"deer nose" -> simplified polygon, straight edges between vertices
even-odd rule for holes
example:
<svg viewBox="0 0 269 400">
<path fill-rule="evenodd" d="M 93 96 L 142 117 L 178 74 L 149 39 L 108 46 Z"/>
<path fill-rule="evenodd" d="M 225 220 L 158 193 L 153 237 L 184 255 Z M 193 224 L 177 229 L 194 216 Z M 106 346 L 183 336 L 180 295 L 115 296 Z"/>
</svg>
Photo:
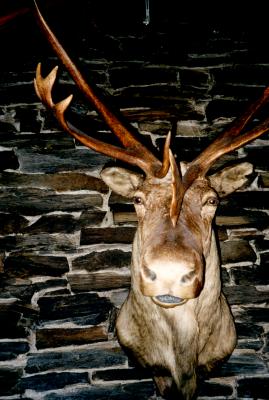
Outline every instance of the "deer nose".
<svg viewBox="0 0 269 400">
<path fill-rule="evenodd" d="M 143 267 L 143 274 L 145 278 L 151 281 L 156 281 L 158 277 L 160 280 L 162 277 L 162 273 L 157 274 L 157 272 L 152 269 L 148 267 L 144 264 Z M 178 283 L 183 285 L 190 284 L 194 279 L 196 275 L 195 268 L 187 273 L 183 274 L 182 276 L 178 276 Z"/>
<path fill-rule="evenodd" d="M 194 263 L 171 262 L 170 260 L 160 261 L 155 261 L 149 264 L 145 262 L 141 265 L 140 278 L 140 288 L 143 295 L 151 297 L 156 304 L 164 306 L 164 304 L 170 304 L 171 308 L 179 304 L 183 304 L 183 300 L 191 299 L 198 296 L 202 287 L 202 270 L 197 269 Z"/>
<path fill-rule="evenodd" d="M 196 275 L 196 274 L 195 270 L 194 270 L 190 271 L 190 272 L 186 274 L 181 277 L 180 283 L 184 284 L 188 284 L 189 283 L 193 280 Z"/>
<path fill-rule="evenodd" d="M 150 279 L 151 281 L 155 281 L 157 278 L 157 274 L 146 266 L 145 267 L 145 264 L 143 268 L 145 277 Z"/>
</svg>

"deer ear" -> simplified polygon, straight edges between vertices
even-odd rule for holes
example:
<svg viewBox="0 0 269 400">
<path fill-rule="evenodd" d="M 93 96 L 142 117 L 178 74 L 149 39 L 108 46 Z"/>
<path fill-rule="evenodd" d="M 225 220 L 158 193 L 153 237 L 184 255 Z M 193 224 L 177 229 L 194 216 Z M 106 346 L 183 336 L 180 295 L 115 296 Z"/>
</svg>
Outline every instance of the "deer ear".
<svg viewBox="0 0 269 400">
<path fill-rule="evenodd" d="M 249 176 L 253 171 L 253 165 L 247 162 L 232 166 L 229 166 L 214 174 L 209 177 L 210 183 L 212 187 L 216 190 L 220 197 L 224 197 L 233 192 L 241 188 L 246 185 L 249 181 Z"/>
<path fill-rule="evenodd" d="M 107 184 L 109 188 L 118 194 L 129 198 L 133 197 L 135 193 L 139 186 L 143 183 L 144 179 L 143 175 L 128 170 L 120 167 L 110 167 L 104 169 L 101 173 L 101 177 L 103 181 Z"/>
</svg>

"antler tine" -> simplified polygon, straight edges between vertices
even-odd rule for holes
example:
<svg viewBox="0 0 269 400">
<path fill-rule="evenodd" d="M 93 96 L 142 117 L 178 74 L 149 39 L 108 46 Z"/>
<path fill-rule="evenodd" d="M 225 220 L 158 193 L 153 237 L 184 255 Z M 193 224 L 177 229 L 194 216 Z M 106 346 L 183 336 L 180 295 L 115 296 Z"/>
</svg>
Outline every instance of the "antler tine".
<svg viewBox="0 0 269 400">
<path fill-rule="evenodd" d="M 267 119 L 256 127 L 242 134 L 242 131 L 253 116 L 261 107 L 269 101 L 269 87 L 267 87 L 260 98 L 248 108 L 244 114 L 239 118 L 235 122 L 230 128 L 219 136 L 195 159 L 191 162 L 187 171 L 183 178 L 185 186 L 187 187 L 199 176 L 205 176 L 208 171 L 215 161 L 223 155 L 239 148 L 262 135 L 264 133 L 269 130 L 269 118 Z"/>
<path fill-rule="evenodd" d="M 39 63 L 37 67 L 36 76 L 34 83 L 37 95 L 44 104 L 53 111 L 58 121 L 64 130 L 65 130 L 84 145 L 94 150 L 102 153 L 108 156 L 113 157 L 127 163 L 137 166 L 147 173 L 149 170 L 147 162 L 142 158 L 138 158 L 136 154 L 130 149 L 123 149 L 113 145 L 108 145 L 101 141 L 91 137 L 77 130 L 66 121 L 64 114 L 72 99 L 73 95 L 69 96 L 63 100 L 55 104 L 53 101 L 51 92 L 56 79 L 57 71 L 58 67 L 55 67 L 44 79 L 41 74 L 41 64 Z"/>
<path fill-rule="evenodd" d="M 182 202 L 184 194 L 184 186 L 182 185 L 182 181 L 180 172 L 172 152 L 173 151 L 169 150 L 169 156 L 171 168 L 172 178 L 172 184 L 171 182 L 172 190 L 172 199 L 170 209 L 170 217 L 173 227 L 175 227 L 177 223 L 179 216 Z"/>
<path fill-rule="evenodd" d="M 40 62 L 37 66 L 36 73 L 36 77 L 34 80 L 34 84 L 36 92 L 39 98 L 44 104 L 50 108 L 54 108 L 54 105 L 51 94 L 52 90 L 53 87 L 57 76 L 58 66 L 54 67 L 54 69 L 48 74 L 46 78 L 43 78 L 41 74 L 41 64 Z"/>
<path fill-rule="evenodd" d="M 168 172 L 170 164 L 170 155 L 169 157 L 171 138 L 171 131 L 169 131 L 166 138 L 164 147 L 163 156 L 163 160 L 161 169 L 155 173 L 155 176 L 159 178 L 161 178 L 165 177 Z"/>
<path fill-rule="evenodd" d="M 135 137 L 120 121 L 97 96 L 92 88 L 87 83 L 79 71 L 48 26 L 41 14 L 35 1 L 34 0 L 36 17 L 42 30 L 55 52 L 66 68 L 79 88 L 85 96 L 104 120 L 111 130 L 118 138 L 125 148 L 125 149 L 109 146 L 110 150 L 105 148 L 105 144 L 100 145 L 102 142 L 91 138 L 88 142 L 87 146 L 93 148 L 93 144 L 95 142 L 94 149 L 108 155 L 113 155 L 116 159 L 120 153 L 120 159 L 124 161 L 138 166 L 149 176 L 159 176 L 164 174 L 168 170 L 167 165 L 167 149 L 165 152 L 164 167 L 162 164 L 143 144 L 138 141 Z M 83 144 L 85 140 L 85 135 L 76 133 L 78 140 L 81 140 L 83 135 Z M 74 131 L 72 134 L 69 127 L 68 132 L 74 136 Z M 115 152 L 115 148 L 118 150 Z"/>
</svg>

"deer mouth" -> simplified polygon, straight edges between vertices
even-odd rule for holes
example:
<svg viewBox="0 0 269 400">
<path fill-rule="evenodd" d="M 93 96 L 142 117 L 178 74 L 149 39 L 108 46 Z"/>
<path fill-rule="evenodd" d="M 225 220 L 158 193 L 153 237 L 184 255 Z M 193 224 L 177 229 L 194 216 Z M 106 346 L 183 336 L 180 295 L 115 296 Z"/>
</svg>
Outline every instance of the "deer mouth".
<svg viewBox="0 0 269 400">
<path fill-rule="evenodd" d="M 176 307 L 176 306 L 184 304 L 187 300 L 167 294 L 163 295 L 161 295 L 152 297 L 153 302 L 156 304 L 165 308 L 169 308 Z"/>
</svg>

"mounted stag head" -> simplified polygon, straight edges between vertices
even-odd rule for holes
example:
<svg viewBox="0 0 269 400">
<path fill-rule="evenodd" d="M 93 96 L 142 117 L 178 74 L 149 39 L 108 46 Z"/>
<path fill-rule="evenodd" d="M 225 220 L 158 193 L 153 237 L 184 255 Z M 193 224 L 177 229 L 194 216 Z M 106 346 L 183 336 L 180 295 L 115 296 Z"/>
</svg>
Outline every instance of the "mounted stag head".
<svg viewBox="0 0 269 400">
<path fill-rule="evenodd" d="M 242 133 L 247 124 L 257 111 L 269 98 L 269 89 L 265 90 L 261 98 L 248 109 L 246 113 L 221 135 L 190 164 L 178 166 L 170 149 L 170 133 L 165 142 L 163 160 L 159 161 L 118 119 L 98 98 L 91 87 L 87 84 L 44 20 L 36 5 L 36 16 L 45 35 L 60 59 L 78 86 L 120 141 L 123 147 L 108 145 L 76 130 L 65 118 L 65 112 L 71 101 L 71 96 L 55 104 L 51 92 L 56 79 L 57 67 L 44 79 L 41 74 L 41 66 L 38 65 L 35 83 L 36 91 L 41 100 L 55 115 L 62 128 L 86 146 L 98 152 L 138 167 L 143 172 L 135 173 L 119 167 L 105 168 L 101 174 L 102 178 L 113 191 L 133 199 L 138 219 L 138 228 L 134 239 L 131 274 L 132 282 L 129 294 L 119 313 L 116 326 L 118 338 L 123 347 L 139 361 L 142 366 L 151 368 L 153 376 L 162 397 L 191 399 L 196 393 L 196 367 L 203 367 L 209 370 L 218 362 L 230 355 L 235 346 L 236 337 L 233 319 L 225 298 L 221 290 L 219 258 L 212 223 L 220 197 L 225 196 L 244 186 L 253 166 L 245 162 L 235 166 L 230 166 L 213 175 L 207 175 L 210 169 L 219 157 L 239 148 L 267 131 L 269 127 L 269 119 L 255 128 Z"/>
</svg>

